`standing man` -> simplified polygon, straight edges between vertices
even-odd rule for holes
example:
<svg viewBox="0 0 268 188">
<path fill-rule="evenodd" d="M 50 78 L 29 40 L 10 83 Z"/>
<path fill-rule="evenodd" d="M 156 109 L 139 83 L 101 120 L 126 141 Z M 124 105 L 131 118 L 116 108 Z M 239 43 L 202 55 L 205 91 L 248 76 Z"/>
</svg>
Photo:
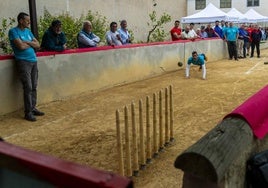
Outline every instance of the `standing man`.
<svg viewBox="0 0 268 188">
<path fill-rule="evenodd" d="M 44 115 L 44 113 L 36 109 L 37 93 L 38 71 L 37 62 L 37 58 L 35 53 L 35 49 L 37 49 L 41 46 L 37 40 L 29 29 L 30 23 L 30 18 L 28 14 L 20 12 L 17 17 L 18 25 L 15 27 L 9 30 L 9 39 L 11 44 L 12 50 L 13 48 L 16 64 L 19 72 L 19 76 L 23 86 L 24 110 L 25 115 L 25 119 L 29 121 L 37 121 L 35 116 L 40 116 Z"/>
<path fill-rule="evenodd" d="M 245 58 L 246 55 L 244 51 L 244 44 L 245 46 L 244 42 L 247 37 L 248 37 L 247 35 L 247 31 L 245 29 L 245 25 L 243 24 L 241 24 L 240 28 L 237 30 L 239 30 L 239 34 L 237 42 L 237 48 L 238 54 L 238 58 Z"/>
<path fill-rule="evenodd" d="M 256 24 L 255 23 L 254 28 L 251 33 L 251 40 L 252 38 L 251 45 L 251 57 L 250 55 L 251 59 L 254 55 L 254 51 L 256 46 L 257 56 L 259 59 L 260 57 L 260 42 L 262 37 L 262 33 L 258 25 Z"/>
<path fill-rule="evenodd" d="M 127 22 L 126 20 L 122 20 L 120 23 L 121 28 L 119 29 L 118 30 L 119 33 L 122 41 L 123 46 L 124 45 L 131 44 L 132 40 L 131 42 L 131 38 L 127 28 Z"/>
<path fill-rule="evenodd" d="M 49 51 L 56 51 L 60 52 L 65 50 L 67 47 L 66 42 L 67 42 L 65 34 L 62 31 L 62 24 L 60 20 L 56 20 L 52 21 L 51 25 L 45 32 L 43 36 L 41 46 L 42 50 Z"/>
<path fill-rule="evenodd" d="M 182 31 L 180 27 L 179 28 L 180 24 L 180 21 L 176 20 L 174 24 L 174 26 L 170 31 L 172 41 L 176 41 L 181 39 L 181 33 Z"/>
<path fill-rule="evenodd" d="M 224 29 L 225 42 L 226 41 L 227 41 L 229 57 L 229 60 L 232 60 L 234 56 L 234 58 L 237 62 L 238 61 L 237 52 L 237 46 L 236 44 L 238 36 L 239 33 L 238 28 L 233 26 L 233 22 L 230 22 L 229 25 L 229 27 Z"/>
<path fill-rule="evenodd" d="M 96 47 L 100 41 L 100 38 L 92 32 L 92 26 L 91 22 L 87 20 L 88 21 L 84 21 L 82 30 L 78 33 L 77 40 L 78 44 L 78 48 L 83 48 Z"/>
</svg>

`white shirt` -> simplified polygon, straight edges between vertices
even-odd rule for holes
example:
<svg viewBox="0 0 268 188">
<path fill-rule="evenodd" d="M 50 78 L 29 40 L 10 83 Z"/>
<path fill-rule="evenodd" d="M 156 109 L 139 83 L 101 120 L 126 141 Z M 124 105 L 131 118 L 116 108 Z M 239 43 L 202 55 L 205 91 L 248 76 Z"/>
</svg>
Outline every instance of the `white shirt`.
<svg viewBox="0 0 268 188">
<path fill-rule="evenodd" d="M 111 31 L 107 31 L 105 36 L 106 40 L 106 41 L 108 45 L 113 44 L 117 46 L 123 45 L 122 44 L 120 40 L 119 40 L 117 36 L 121 36 L 120 35 L 118 32 L 118 31 L 113 32 Z"/>
</svg>

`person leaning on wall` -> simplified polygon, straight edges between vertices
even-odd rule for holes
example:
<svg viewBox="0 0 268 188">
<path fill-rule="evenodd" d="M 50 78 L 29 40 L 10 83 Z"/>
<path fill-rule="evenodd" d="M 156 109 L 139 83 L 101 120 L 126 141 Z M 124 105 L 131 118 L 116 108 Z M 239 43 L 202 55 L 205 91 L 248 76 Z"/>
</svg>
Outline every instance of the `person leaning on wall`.
<svg viewBox="0 0 268 188">
<path fill-rule="evenodd" d="M 85 48 L 92 47 L 96 47 L 100 41 L 100 38 L 92 32 L 92 26 L 91 22 L 87 20 L 88 21 L 84 21 L 82 30 L 79 32 L 77 36 L 78 48 Z"/>
<path fill-rule="evenodd" d="M 44 113 L 36 109 L 37 95 L 38 69 L 37 62 L 37 58 L 35 52 L 36 49 L 39 49 L 40 45 L 37 39 L 33 35 L 29 29 L 30 23 L 30 16 L 26 13 L 22 12 L 18 14 L 17 19 L 18 23 L 17 27 L 10 29 L 8 34 L 11 46 L 14 52 L 15 60 L 19 73 L 19 77 L 22 83 L 23 87 L 24 109 L 25 114 L 24 118 L 29 121 L 36 121 L 36 116 L 40 116 L 44 115 Z"/>
<path fill-rule="evenodd" d="M 126 20 L 122 20 L 120 23 L 120 28 L 118 30 L 119 35 L 120 33 L 120 37 L 122 41 L 123 46 L 124 45 L 130 44 L 132 43 L 130 34 L 129 33 L 127 27 L 127 22 Z"/>
<path fill-rule="evenodd" d="M 66 50 L 64 49 L 67 49 L 66 41 L 67 43 L 66 37 L 63 31 L 62 30 L 62 24 L 60 20 L 56 20 L 52 21 L 51 25 L 45 32 L 42 38 L 41 49 L 43 51 L 56 51 L 60 52 Z"/>
<path fill-rule="evenodd" d="M 180 27 L 180 22 L 181 21 L 177 20 L 174 22 L 174 26 L 170 31 L 172 41 L 182 40 L 181 39 L 181 35 L 182 29 Z"/>
<path fill-rule="evenodd" d="M 106 38 L 107 45 L 115 47 L 113 46 L 121 46 L 122 44 L 122 40 L 118 31 L 117 30 L 117 23 L 115 22 L 111 22 L 110 25 L 110 30 L 106 32 L 105 38 Z"/>
</svg>

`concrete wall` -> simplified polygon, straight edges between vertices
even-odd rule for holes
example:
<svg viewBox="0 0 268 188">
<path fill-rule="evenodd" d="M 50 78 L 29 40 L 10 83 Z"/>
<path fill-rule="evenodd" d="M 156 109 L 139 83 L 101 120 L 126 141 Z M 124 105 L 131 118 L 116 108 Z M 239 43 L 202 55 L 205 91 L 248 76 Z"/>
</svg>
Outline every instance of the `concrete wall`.
<svg viewBox="0 0 268 188">
<path fill-rule="evenodd" d="M 37 17 L 43 16 L 44 8 L 48 10 L 52 15 L 57 15 L 68 12 L 72 16 L 79 18 L 83 14 L 85 15 L 90 9 L 93 13 L 97 12 L 101 15 L 107 17 L 108 24 L 112 21 L 118 22 L 123 19 L 126 19 L 128 22 L 128 27 L 134 34 L 135 41 L 146 41 L 149 30 L 153 29 L 148 27 L 147 22 L 150 22 L 149 15 L 154 9 L 159 17 L 161 14 L 166 13 L 172 17 L 172 21 L 164 26 L 165 30 L 168 32 L 173 27 L 174 21 L 186 15 L 186 0 L 164 0 L 166 1 L 154 0 L 158 4 L 155 6 L 152 5 L 154 4 L 153 0 L 108 0 L 110 1 L 104 0 L 50 0 L 40 1 L 36 0 Z M 28 2 L 29 1 L 21 0 L 12 1 L 8 0 L 1 0 L 0 5 L 1 5 L 0 18 L 7 18 L 9 17 L 16 18 L 18 13 L 22 11 L 29 13 Z"/>
<path fill-rule="evenodd" d="M 226 44 L 220 39 L 215 40 L 186 41 L 179 43 L 159 43 L 148 45 L 132 45 L 128 47 L 119 47 L 115 48 L 107 47 L 103 48 L 99 47 L 94 50 L 86 51 L 72 50 L 61 53 L 49 55 L 39 54 L 38 59 L 39 72 L 38 101 L 39 104 L 46 103 L 88 91 L 94 91 L 120 84 L 127 83 L 162 74 L 165 71 L 175 71 L 178 69 L 177 62 L 179 61 L 184 62 L 190 56 L 192 51 L 195 50 L 200 53 L 202 52 L 207 54 L 210 62 L 227 57 Z M 1 90 L 0 97 L 0 115 L 17 110 L 23 107 L 22 92 L 22 88 L 17 75 L 14 60 L 12 59 L 0 60 L 0 86 Z M 216 57 L 211 52 L 219 52 Z"/>
</svg>

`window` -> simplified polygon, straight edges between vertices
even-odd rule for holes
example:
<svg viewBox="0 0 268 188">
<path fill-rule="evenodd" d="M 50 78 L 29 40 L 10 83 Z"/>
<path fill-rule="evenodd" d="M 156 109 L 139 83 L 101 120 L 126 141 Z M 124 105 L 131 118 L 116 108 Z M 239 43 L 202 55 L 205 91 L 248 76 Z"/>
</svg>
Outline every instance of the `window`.
<svg viewBox="0 0 268 188">
<path fill-rule="evenodd" d="M 200 10 L 205 8 L 206 6 L 206 0 L 196 0 L 195 3 L 196 1 L 195 8 L 196 10 Z"/>
<path fill-rule="evenodd" d="M 247 0 L 247 5 L 248 7 L 255 6 L 259 6 L 259 0 Z"/>
<path fill-rule="evenodd" d="M 233 0 L 220 0 L 220 8 L 231 8 L 232 1 L 231 3 L 231 1 Z"/>
</svg>

